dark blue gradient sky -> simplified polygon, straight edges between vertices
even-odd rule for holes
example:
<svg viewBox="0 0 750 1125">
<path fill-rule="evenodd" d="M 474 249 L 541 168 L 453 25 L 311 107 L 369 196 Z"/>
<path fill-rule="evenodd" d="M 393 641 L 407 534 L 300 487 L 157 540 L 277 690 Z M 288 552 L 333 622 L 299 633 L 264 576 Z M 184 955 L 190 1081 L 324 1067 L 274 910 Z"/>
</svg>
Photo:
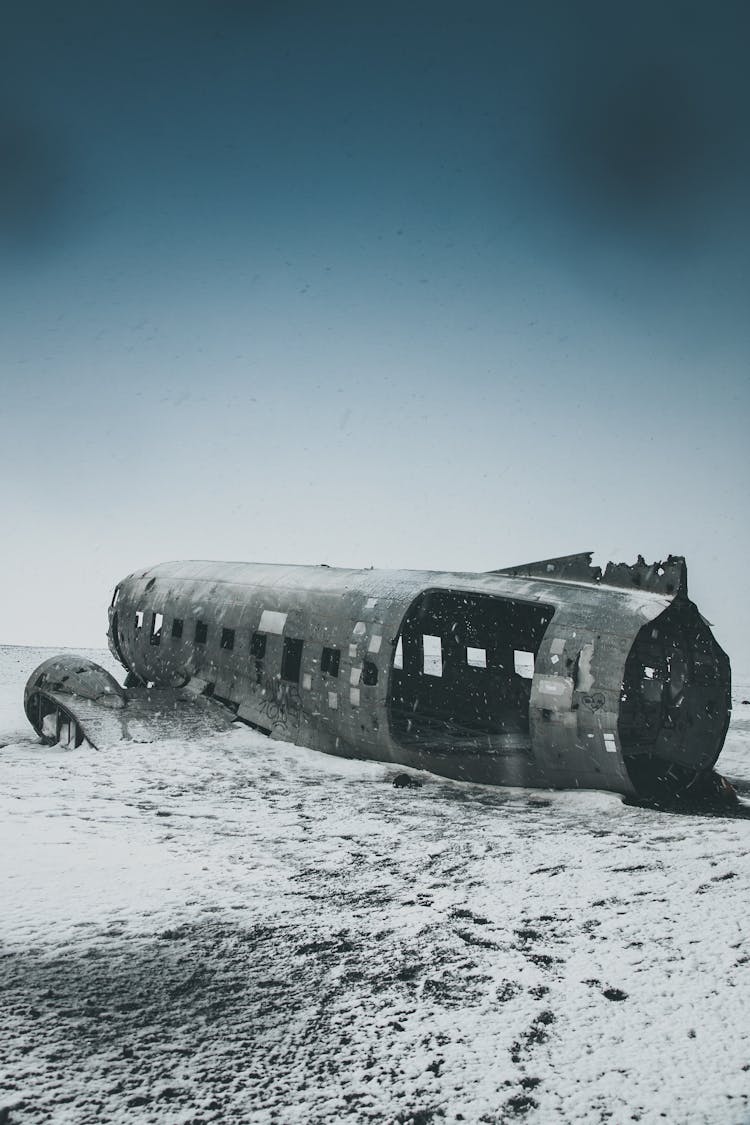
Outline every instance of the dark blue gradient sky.
<svg viewBox="0 0 750 1125">
<path fill-rule="evenodd" d="M 164 558 L 193 557 L 480 569 L 593 547 L 598 559 L 687 554 L 693 594 L 738 668 L 748 670 L 749 613 L 743 587 L 748 538 L 750 154 L 747 5 L 738 3 L 318 4 L 193 0 L 118 5 L 32 3 L 10 5 L 0 49 L 0 286 L 4 622 L 7 641 L 81 645 L 101 641 L 108 591 L 122 573 Z"/>
</svg>

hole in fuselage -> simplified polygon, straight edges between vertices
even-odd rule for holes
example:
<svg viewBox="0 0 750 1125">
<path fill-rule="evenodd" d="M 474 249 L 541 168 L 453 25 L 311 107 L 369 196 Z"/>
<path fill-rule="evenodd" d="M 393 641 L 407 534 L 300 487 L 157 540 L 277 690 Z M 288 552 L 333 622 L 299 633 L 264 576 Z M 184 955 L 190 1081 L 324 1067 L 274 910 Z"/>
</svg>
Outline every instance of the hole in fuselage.
<svg viewBox="0 0 750 1125">
<path fill-rule="evenodd" d="M 402 623 L 391 672 L 388 706 L 392 736 L 400 745 L 441 752 L 489 752 L 530 748 L 529 703 L 534 660 L 554 611 L 552 607 L 478 594 L 440 590 L 423 593 L 410 607 Z"/>
<path fill-rule="evenodd" d="M 692 602 L 680 600 L 674 603 L 655 621 L 642 628 L 627 658 L 620 701 L 619 734 L 625 764 L 632 783 L 640 797 L 659 800 L 695 787 L 697 779 L 710 772 L 721 750 L 728 725 L 731 704 L 729 662 Z"/>
</svg>

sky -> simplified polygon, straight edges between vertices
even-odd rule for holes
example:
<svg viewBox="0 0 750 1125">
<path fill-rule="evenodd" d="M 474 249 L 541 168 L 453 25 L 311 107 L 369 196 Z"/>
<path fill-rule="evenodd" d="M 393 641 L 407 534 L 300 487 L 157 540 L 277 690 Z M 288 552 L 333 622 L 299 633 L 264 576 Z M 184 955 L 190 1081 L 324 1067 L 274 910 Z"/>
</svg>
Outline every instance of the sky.
<svg viewBox="0 0 750 1125">
<path fill-rule="evenodd" d="M 162 0 L 115 5 L 9 0 L 0 47 L 0 595 L 4 643 L 85 646 L 105 643 L 106 605 L 118 578 L 166 559 L 203 558 L 479 571 L 591 548 L 598 563 L 686 555 L 692 594 L 739 671 L 750 671 L 750 610 L 744 589 L 748 539 L 750 360 L 749 292 L 750 82 L 746 60 L 750 11 L 744 3 L 431 3 Z"/>
</svg>

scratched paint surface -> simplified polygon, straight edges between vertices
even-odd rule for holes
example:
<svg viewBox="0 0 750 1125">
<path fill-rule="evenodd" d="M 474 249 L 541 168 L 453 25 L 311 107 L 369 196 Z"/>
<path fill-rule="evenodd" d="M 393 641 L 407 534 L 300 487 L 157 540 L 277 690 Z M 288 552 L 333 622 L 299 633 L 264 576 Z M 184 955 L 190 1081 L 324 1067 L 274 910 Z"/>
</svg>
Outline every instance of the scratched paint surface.
<svg viewBox="0 0 750 1125">
<path fill-rule="evenodd" d="M 393 767 L 338 759 L 267 739 L 245 728 L 195 744 L 172 740 L 103 752 L 41 748 L 22 714 L 22 691 L 27 674 L 47 655 L 40 649 L 0 648 L 0 990 L 3 1030 L 0 1040 L 0 1109 L 12 1106 L 11 1123 L 178 1122 L 389 1123 L 545 1121 L 746 1122 L 750 1116 L 750 959 L 746 921 L 750 874 L 750 820 L 681 816 L 626 806 L 617 795 L 482 788 L 422 774 L 421 789 L 393 789 Z M 750 795 L 750 692 L 739 684 L 730 736 L 718 766 Z M 107 653 L 92 657 L 113 668 Z"/>
</svg>

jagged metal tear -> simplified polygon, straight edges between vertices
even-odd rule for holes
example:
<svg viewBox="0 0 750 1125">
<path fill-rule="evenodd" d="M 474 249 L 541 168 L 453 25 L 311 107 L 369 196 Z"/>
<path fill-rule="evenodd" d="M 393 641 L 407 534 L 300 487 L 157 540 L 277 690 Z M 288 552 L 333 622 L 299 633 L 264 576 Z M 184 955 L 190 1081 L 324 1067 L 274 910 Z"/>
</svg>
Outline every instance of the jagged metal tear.
<svg viewBox="0 0 750 1125">
<path fill-rule="evenodd" d="M 687 596 L 687 570 L 684 557 L 669 555 L 666 560 L 647 564 L 640 554 L 634 564 L 608 562 L 604 572 L 597 566 L 592 565 L 593 552 L 589 551 L 541 560 L 486 572 L 514 577 L 544 578 L 548 580 L 570 581 L 632 589 L 640 589 L 669 596 Z"/>
</svg>

